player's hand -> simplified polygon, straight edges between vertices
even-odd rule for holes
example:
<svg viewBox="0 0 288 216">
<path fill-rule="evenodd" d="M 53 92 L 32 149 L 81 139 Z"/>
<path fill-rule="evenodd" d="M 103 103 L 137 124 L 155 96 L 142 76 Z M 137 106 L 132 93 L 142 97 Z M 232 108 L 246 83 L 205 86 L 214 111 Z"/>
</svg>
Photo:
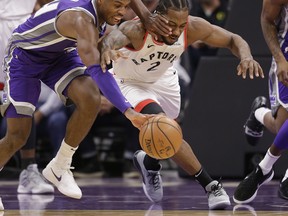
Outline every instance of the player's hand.
<svg viewBox="0 0 288 216">
<path fill-rule="evenodd" d="M 140 129 L 143 124 L 150 118 L 156 115 L 151 115 L 145 114 L 145 115 L 138 112 L 137 112 L 131 108 L 130 108 L 128 109 L 124 112 L 124 115 L 130 120 L 133 125 L 134 126 L 139 129 Z"/>
<path fill-rule="evenodd" d="M 243 79 L 245 79 L 247 75 L 247 71 L 249 74 L 250 79 L 254 79 L 254 76 L 264 78 L 264 74 L 262 69 L 259 63 L 252 58 L 244 58 L 246 59 L 242 59 L 237 67 L 237 74 L 238 76 L 242 76 Z"/>
<path fill-rule="evenodd" d="M 283 62 L 285 61 L 281 62 L 278 62 L 277 65 L 277 76 L 279 81 L 283 83 L 287 88 L 288 86 L 288 63 L 287 61 Z"/>
<path fill-rule="evenodd" d="M 149 17 L 144 20 L 144 25 L 148 32 L 149 32 L 157 41 L 158 37 L 157 35 L 161 35 L 166 37 L 173 33 L 171 27 L 168 26 L 168 20 L 159 14 L 155 13 L 151 13 Z"/>
<path fill-rule="evenodd" d="M 112 63 L 111 62 L 111 61 L 115 61 L 119 58 L 123 58 L 127 59 L 128 57 L 129 56 L 125 56 L 121 51 L 117 50 L 106 50 L 101 53 L 101 58 L 100 63 L 101 67 L 104 72 L 106 71 L 106 66 Z"/>
</svg>

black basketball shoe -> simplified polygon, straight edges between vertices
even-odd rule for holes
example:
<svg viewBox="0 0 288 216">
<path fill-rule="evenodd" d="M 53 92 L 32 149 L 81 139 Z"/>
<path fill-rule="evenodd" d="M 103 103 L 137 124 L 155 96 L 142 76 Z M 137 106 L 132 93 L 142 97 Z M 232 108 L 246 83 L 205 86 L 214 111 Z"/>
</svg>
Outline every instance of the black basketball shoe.
<svg viewBox="0 0 288 216">
<path fill-rule="evenodd" d="M 244 180 L 240 182 L 240 183 L 237 187 L 234 193 L 233 199 L 235 203 L 239 204 L 243 204 L 252 202 L 255 198 L 257 194 L 258 189 L 264 184 L 268 182 L 273 178 L 274 174 L 273 168 L 268 174 L 264 175 L 263 174 L 262 170 L 259 165 L 247 176 L 246 176 Z"/>
<path fill-rule="evenodd" d="M 258 143 L 260 139 L 263 135 L 264 129 L 264 125 L 257 120 L 255 116 L 255 112 L 258 108 L 263 107 L 267 107 L 267 100 L 265 97 L 261 96 L 257 97 L 256 97 L 253 102 L 251 107 L 251 111 L 247 120 L 244 126 L 245 133 L 246 139 L 249 144 L 254 146 Z"/>
<path fill-rule="evenodd" d="M 288 200 L 288 177 L 287 179 L 282 182 L 281 180 L 280 182 L 278 192 L 279 197 L 284 199 Z"/>
</svg>

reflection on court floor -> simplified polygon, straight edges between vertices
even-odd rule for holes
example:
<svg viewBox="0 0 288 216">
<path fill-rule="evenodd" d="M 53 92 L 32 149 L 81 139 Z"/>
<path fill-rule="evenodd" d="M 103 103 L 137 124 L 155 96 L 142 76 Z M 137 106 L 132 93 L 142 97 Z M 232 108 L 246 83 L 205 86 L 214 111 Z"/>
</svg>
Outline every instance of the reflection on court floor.
<svg viewBox="0 0 288 216">
<path fill-rule="evenodd" d="M 248 205 L 236 205 L 231 199 L 232 205 L 224 211 L 209 211 L 206 196 L 203 189 L 193 179 L 182 179 L 178 177 L 176 173 L 163 172 L 162 175 L 164 183 L 164 198 L 161 203 L 153 204 L 144 196 L 140 179 L 112 178 L 102 178 L 96 177 L 82 178 L 78 178 L 77 181 L 83 192 L 83 198 L 79 200 L 66 197 L 57 191 L 51 195 L 41 195 L 17 194 L 18 181 L 0 181 L 0 192 L 5 208 L 5 212 L 0 212 L 0 216 L 22 215 L 25 216 L 44 216 L 48 215 L 59 216 L 90 216 L 94 215 L 101 216 L 171 216 L 205 215 L 209 216 L 244 215 L 288 215 L 288 201 L 279 198 L 277 194 L 278 185 L 278 181 L 273 181 L 259 190 L 257 198 L 253 202 Z M 223 181 L 223 184 L 230 197 L 231 197 L 238 181 Z"/>
</svg>

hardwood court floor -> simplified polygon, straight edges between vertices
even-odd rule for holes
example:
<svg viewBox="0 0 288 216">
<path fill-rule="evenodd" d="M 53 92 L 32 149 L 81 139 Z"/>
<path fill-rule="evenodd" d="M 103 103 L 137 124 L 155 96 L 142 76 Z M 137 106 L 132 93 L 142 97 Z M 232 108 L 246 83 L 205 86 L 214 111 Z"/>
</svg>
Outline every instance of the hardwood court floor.
<svg viewBox="0 0 288 216">
<path fill-rule="evenodd" d="M 77 179 L 77 181 L 82 190 L 83 194 L 82 199 L 78 200 L 66 197 L 57 191 L 53 194 L 47 195 L 25 195 L 17 194 L 18 181 L 0 181 L 0 193 L 5 207 L 5 211 L 0 212 L 0 216 L 10 216 L 14 215 L 29 216 L 125 216 L 199 216 L 227 216 L 236 215 L 243 216 L 252 215 L 257 216 L 263 215 L 267 216 L 274 215 L 288 215 L 288 201 L 281 199 L 277 196 L 278 181 L 273 181 L 259 190 L 258 195 L 254 202 L 249 205 L 237 205 L 233 202 L 232 198 L 234 190 L 238 182 L 236 181 L 223 181 L 224 186 L 231 199 L 232 206 L 222 211 L 209 211 L 208 208 L 206 195 L 201 187 L 193 180 L 179 178 L 175 172 L 163 172 L 162 175 L 164 183 L 164 198 L 162 202 L 158 204 L 152 204 L 145 196 L 142 190 L 140 179 L 112 178 L 100 178 L 93 177 Z"/>
</svg>

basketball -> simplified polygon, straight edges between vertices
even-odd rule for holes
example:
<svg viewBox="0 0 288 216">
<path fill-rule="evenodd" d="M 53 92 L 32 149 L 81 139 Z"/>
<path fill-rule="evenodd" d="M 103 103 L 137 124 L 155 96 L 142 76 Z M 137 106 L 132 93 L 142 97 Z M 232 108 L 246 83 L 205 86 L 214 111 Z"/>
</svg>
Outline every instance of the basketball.
<svg viewBox="0 0 288 216">
<path fill-rule="evenodd" d="M 156 116 L 148 119 L 143 125 L 140 129 L 139 137 L 139 141 L 142 149 L 151 157 L 158 159 L 166 159 L 171 157 L 176 154 L 180 147 L 182 143 L 182 139 L 183 137 L 181 128 L 177 122 L 165 116 L 161 115 Z"/>
</svg>

